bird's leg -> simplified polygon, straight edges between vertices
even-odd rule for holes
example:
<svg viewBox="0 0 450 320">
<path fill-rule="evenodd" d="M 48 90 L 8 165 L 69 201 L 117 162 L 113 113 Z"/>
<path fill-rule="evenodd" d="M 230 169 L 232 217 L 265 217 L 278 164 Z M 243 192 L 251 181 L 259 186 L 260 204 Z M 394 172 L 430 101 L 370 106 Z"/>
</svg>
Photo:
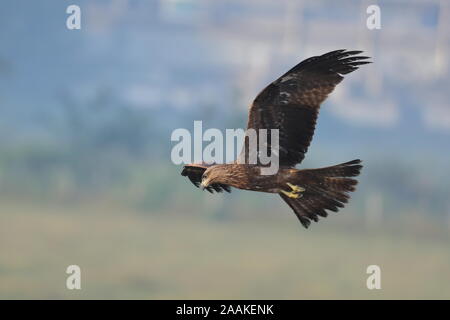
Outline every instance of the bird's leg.
<svg viewBox="0 0 450 320">
<path fill-rule="evenodd" d="M 300 193 L 305 191 L 305 189 L 299 186 L 291 184 L 292 183 L 287 182 L 287 185 L 292 189 L 294 193 Z"/>
</svg>

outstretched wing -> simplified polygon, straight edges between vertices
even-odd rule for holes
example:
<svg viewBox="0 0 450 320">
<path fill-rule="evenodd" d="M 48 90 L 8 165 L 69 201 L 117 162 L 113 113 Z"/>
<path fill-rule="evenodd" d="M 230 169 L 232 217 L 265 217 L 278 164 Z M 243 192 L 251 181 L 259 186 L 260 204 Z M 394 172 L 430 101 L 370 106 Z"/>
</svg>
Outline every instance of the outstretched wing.
<svg viewBox="0 0 450 320">
<path fill-rule="evenodd" d="M 192 183 L 197 187 L 201 186 L 200 185 L 202 180 L 202 176 L 208 167 L 212 166 L 212 164 L 190 164 L 184 166 L 181 175 L 183 176 L 187 176 Z M 211 193 L 214 191 L 219 192 L 227 191 L 225 192 L 231 192 L 230 186 L 222 184 L 212 184 L 205 188 L 205 189 Z"/>
<path fill-rule="evenodd" d="M 320 56 L 315 56 L 301 62 L 268 86 L 257 96 L 249 110 L 248 127 L 256 130 L 263 129 L 279 129 L 279 165 L 284 166 L 294 166 L 303 160 L 313 136 L 320 105 L 334 89 L 336 85 L 343 80 L 343 76 L 357 69 L 359 65 L 370 63 L 365 56 L 357 56 L 363 51 L 356 51 L 336 50 Z M 250 153 L 248 139 L 246 138 L 243 151 L 238 158 L 247 160 Z M 268 150 L 271 150 L 270 131 L 268 131 Z"/>
</svg>

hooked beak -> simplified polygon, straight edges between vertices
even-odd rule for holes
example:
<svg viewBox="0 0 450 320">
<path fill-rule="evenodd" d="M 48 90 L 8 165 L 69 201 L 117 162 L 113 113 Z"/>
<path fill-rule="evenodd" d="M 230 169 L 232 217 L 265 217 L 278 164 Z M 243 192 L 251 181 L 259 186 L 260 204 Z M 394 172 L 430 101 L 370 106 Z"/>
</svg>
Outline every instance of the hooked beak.
<svg viewBox="0 0 450 320">
<path fill-rule="evenodd" d="M 209 181 L 207 180 L 202 180 L 201 185 L 200 183 L 200 188 L 203 190 L 207 187 L 209 186 Z"/>
</svg>

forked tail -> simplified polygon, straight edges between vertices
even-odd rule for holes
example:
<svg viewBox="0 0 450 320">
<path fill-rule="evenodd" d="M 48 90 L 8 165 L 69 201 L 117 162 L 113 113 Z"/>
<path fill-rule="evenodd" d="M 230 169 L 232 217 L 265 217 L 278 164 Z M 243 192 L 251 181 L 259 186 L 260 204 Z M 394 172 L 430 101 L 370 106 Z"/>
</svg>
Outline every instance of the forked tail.
<svg viewBox="0 0 450 320">
<path fill-rule="evenodd" d="M 285 182 L 293 185 L 294 191 L 289 194 L 289 192 L 279 194 L 293 210 L 304 227 L 308 228 L 312 220 L 318 222 L 318 216 L 327 217 L 327 210 L 336 212 L 346 204 L 350 197 L 348 193 L 354 191 L 358 180 L 350 178 L 358 176 L 362 167 L 360 159 L 329 167 L 314 169 L 298 170 Z M 299 187 L 299 191 L 295 191 L 295 187 Z"/>
</svg>

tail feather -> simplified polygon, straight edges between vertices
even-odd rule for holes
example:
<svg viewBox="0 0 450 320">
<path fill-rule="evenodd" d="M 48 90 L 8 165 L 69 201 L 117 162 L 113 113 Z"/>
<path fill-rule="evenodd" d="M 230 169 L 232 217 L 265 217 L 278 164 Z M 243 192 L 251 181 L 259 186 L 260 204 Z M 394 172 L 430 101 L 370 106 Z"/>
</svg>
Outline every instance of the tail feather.
<svg viewBox="0 0 450 320">
<path fill-rule="evenodd" d="M 350 178 L 358 176 L 362 167 L 361 160 L 354 160 L 348 162 L 329 167 L 315 169 L 299 170 L 287 178 L 288 182 L 299 186 L 305 189 L 300 198 L 291 198 L 282 193 L 280 195 L 284 201 L 288 204 L 295 213 L 304 227 L 307 229 L 312 221 L 318 222 L 318 216 L 327 217 L 328 214 L 326 210 L 337 212 L 339 208 L 343 208 L 350 198 L 348 193 L 354 191 L 357 184 L 357 180 Z"/>
<path fill-rule="evenodd" d="M 326 177 L 353 177 L 358 176 L 362 167 L 360 159 L 356 159 L 348 162 L 343 163 L 333 166 L 315 169 L 301 170 L 302 171 L 307 171 L 316 175 Z"/>
<path fill-rule="evenodd" d="M 329 189 L 337 191 L 343 190 L 351 192 L 355 190 L 355 185 L 356 187 L 357 181 L 353 179 L 342 177 L 325 177 L 325 182 L 327 185 Z"/>
</svg>

